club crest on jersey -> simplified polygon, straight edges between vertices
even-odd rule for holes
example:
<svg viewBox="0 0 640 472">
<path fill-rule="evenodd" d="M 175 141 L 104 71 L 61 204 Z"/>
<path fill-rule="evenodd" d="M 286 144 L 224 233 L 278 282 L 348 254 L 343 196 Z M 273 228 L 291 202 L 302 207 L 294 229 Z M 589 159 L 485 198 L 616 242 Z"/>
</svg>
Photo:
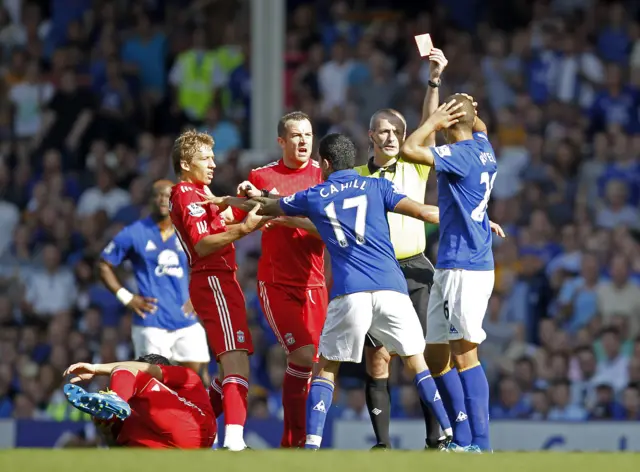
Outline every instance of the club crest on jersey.
<svg viewBox="0 0 640 472">
<path fill-rule="evenodd" d="M 450 156 L 452 155 L 451 151 L 450 146 L 446 145 L 442 145 L 442 146 L 435 147 L 433 148 L 437 154 L 441 157 L 445 157 Z"/>
<path fill-rule="evenodd" d="M 184 269 L 180 264 L 180 260 L 178 254 L 172 250 L 167 249 L 160 252 L 157 259 L 157 265 L 155 271 L 155 275 L 159 277 L 166 275 L 181 278 L 184 276 Z"/>
<path fill-rule="evenodd" d="M 200 217 L 203 216 L 206 212 L 206 210 L 201 206 L 196 203 L 192 203 L 187 206 L 187 208 L 190 216 L 196 217 Z"/>
<path fill-rule="evenodd" d="M 244 343 L 245 341 L 245 335 L 243 331 L 242 330 L 238 330 L 236 334 L 237 340 L 240 343 Z"/>
<path fill-rule="evenodd" d="M 286 333 L 284 337 L 286 344 L 289 345 L 289 346 L 294 344 L 295 343 L 295 339 L 292 333 Z"/>
</svg>

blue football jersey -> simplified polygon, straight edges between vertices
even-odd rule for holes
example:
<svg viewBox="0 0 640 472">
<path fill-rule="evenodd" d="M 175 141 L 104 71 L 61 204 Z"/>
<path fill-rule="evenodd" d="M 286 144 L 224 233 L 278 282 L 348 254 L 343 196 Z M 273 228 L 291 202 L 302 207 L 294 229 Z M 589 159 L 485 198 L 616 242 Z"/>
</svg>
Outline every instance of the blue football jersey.
<svg viewBox="0 0 640 472">
<path fill-rule="evenodd" d="M 333 277 L 333 286 L 331 292 L 331 298 L 358 292 L 382 290 L 390 290 L 407 294 L 407 284 L 398 264 L 390 238 L 387 216 L 404 197 L 390 180 L 362 177 L 354 169 L 333 172 L 325 182 L 280 200 L 280 206 L 287 216 L 307 216 L 317 228 L 330 254 Z"/>
<path fill-rule="evenodd" d="M 436 268 L 445 269 L 492 270 L 494 266 L 492 247 L 492 235 L 486 210 L 497 173 L 497 165 L 494 151 L 485 133 L 474 133 L 473 139 L 431 148 L 435 159 L 435 168 L 437 172 L 438 192 L 438 205 L 440 212 L 439 245 Z"/>
<path fill-rule="evenodd" d="M 132 322 L 136 325 L 154 327 L 170 330 L 174 330 L 190 326 L 197 322 L 195 315 L 184 316 L 182 308 L 189 298 L 189 267 L 187 258 L 175 233 L 164 242 L 157 224 L 150 218 L 145 218 L 125 227 L 104 249 L 101 256 L 104 260 L 114 266 L 120 265 L 125 259 L 129 259 L 132 264 L 139 295 L 158 299 L 157 312 L 147 315 L 144 319 L 135 315 Z"/>
</svg>

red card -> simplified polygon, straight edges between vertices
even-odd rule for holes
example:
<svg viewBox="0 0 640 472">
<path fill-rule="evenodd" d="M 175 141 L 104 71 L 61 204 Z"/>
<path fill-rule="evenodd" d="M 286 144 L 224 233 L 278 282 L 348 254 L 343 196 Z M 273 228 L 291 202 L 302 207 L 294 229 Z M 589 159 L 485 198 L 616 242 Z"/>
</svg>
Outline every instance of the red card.
<svg viewBox="0 0 640 472">
<path fill-rule="evenodd" d="M 421 57 L 424 57 L 429 55 L 433 47 L 433 44 L 429 33 L 425 34 L 418 35 L 414 37 Z"/>
</svg>

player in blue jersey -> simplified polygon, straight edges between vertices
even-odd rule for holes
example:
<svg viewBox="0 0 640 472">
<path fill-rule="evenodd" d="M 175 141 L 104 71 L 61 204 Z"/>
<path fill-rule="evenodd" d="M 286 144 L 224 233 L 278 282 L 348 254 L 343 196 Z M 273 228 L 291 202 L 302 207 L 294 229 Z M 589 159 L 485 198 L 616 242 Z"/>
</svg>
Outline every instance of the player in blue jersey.
<svg viewBox="0 0 640 472">
<path fill-rule="evenodd" d="M 206 376 L 203 368 L 211 361 L 204 329 L 198 320 L 189 300 L 189 266 L 186 256 L 176 235 L 169 216 L 169 198 L 173 182 L 162 180 L 153 184 L 150 216 L 125 227 L 103 250 L 99 264 L 100 278 L 124 305 L 134 312 L 132 338 L 136 358 L 150 354 L 159 354 Z M 119 280 L 113 270 L 127 258 L 132 264 L 139 294 L 130 293 Z"/>
<path fill-rule="evenodd" d="M 331 133 L 320 141 L 319 152 L 325 182 L 280 200 L 263 198 L 253 199 L 263 204 L 262 214 L 274 216 L 300 216 L 309 218 L 315 225 L 330 254 L 333 282 L 326 320 L 319 344 L 319 361 L 316 366 L 307 401 L 307 435 L 305 448 L 318 449 L 321 444 L 325 419 L 333 398 L 334 382 L 341 362 L 361 362 L 365 339 L 369 332 L 390 351 L 402 357 L 407 368 L 414 376 L 414 382 L 423 401 L 430 406 L 447 436 L 452 434 L 451 426 L 436 386 L 425 362 L 423 353 L 425 345 L 421 326 L 408 293 L 407 284 L 394 253 L 387 218 L 387 212 L 394 212 L 437 223 L 439 209 L 412 200 L 404 195 L 389 180 L 361 177 L 354 169 L 356 150 L 354 144 L 345 136 Z"/>
<path fill-rule="evenodd" d="M 489 431 L 489 389 L 486 377 L 478 358 L 477 347 L 486 337 L 482 324 L 494 283 L 494 263 L 492 249 L 492 224 L 487 215 L 487 207 L 497 170 L 495 154 L 486 134 L 486 126 L 477 116 L 473 99 L 465 94 L 457 94 L 448 98 L 405 142 L 401 150 L 404 159 L 410 162 L 436 167 L 438 187 L 438 205 L 440 213 L 439 244 L 434 282 L 428 306 L 427 323 L 427 358 L 452 423 L 459 419 L 470 426 L 469 434 L 456 434 L 456 442 L 473 450 L 490 450 Z M 448 144 L 437 147 L 424 146 L 425 140 L 438 130 L 442 130 Z M 501 229 L 495 225 L 497 234 L 504 236 Z"/>
</svg>

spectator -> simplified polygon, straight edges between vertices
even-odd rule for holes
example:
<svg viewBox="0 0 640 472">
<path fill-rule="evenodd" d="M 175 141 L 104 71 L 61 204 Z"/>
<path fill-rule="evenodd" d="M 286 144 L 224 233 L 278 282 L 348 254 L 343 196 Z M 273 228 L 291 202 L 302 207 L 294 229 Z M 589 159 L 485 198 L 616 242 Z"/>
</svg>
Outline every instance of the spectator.
<svg viewBox="0 0 640 472">
<path fill-rule="evenodd" d="M 113 171 L 108 168 L 103 168 L 97 171 L 97 186 L 88 189 L 82 194 L 78 203 L 77 213 L 81 216 L 91 216 L 100 211 L 105 211 L 108 217 L 112 217 L 122 208 L 130 203 L 130 195 L 124 190 L 115 186 L 115 176 Z"/>
<path fill-rule="evenodd" d="M 620 334 L 616 328 L 612 327 L 608 327 L 603 330 L 600 335 L 600 339 L 603 349 L 603 358 L 599 359 L 594 380 L 595 384 L 605 384 L 614 388 L 615 392 L 619 392 L 628 384 L 628 372 L 629 358 L 621 352 L 621 343 Z"/>
<path fill-rule="evenodd" d="M 622 418 L 624 415 L 624 408 L 616 400 L 614 390 L 609 384 L 601 384 L 596 386 L 596 401 L 589 415 L 589 419 L 596 420 L 609 420 Z"/>
<path fill-rule="evenodd" d="M 630 421 L 640 421 L 640 387 L 635 384 L 631 384 L 626 387 L 622 394 L 622 400 L 621 402 L 624 409 L 624 417 L 618 419 Z"/>
<path fill-rule="evenodd" d="M 524 418 L 528 416 L 530 409 L 522 394 L 522 392 L 517 382 L 512 378 L 507 377 L 502 379 L 499 383 L 498 391 L 497 395 L 498 399 L 491 408 L 491 418 L 495 419 L 513 419 Z"/>
<path fill-rule="evenodd" d="M 597 291 L 599 276 L 598 258 L 591 254 L 586 254 L 581 257 L 580 276 L 568 279 L 562 284 L 558 298 L 558 310 L 557 319 L 570 333 L 574 334 L 589 323 L 593 317 L 597 315 L 598 305 Z"/>
<path fill-rule="evenodd" d="M 550 401 L 549 397 L 545 389 L 537 389 L 532 392 L 531 398 L 531 413 L 529 417 L 530 419 L 538 421 L 547 420 L 551 408 Z"/>
<path fill-rule="evenodd" d="M 49 244 L 43 248 L 43 267 L 32 275 L 28 282 L 24 300 L 24 314 L 29 319 L 33 319 L 46 323 L 46 317 L 52 317 L 68 312 L 73 308 L 77 295 L 77 290 L 74 278 L 69 270 L 61 266 L 60 252 L 56 246 Z"/>
<path fill-rule="evenodd" d="M 548 414 L 548 419 L 558 421 L 581 421 L 587 418 L 587 413 L 583 407 L 573 404 L 571 404 L 570 385 L 569 380 L 557 380 L 551 387 L 551 399 L 552 407 Z"/>
</svg>

